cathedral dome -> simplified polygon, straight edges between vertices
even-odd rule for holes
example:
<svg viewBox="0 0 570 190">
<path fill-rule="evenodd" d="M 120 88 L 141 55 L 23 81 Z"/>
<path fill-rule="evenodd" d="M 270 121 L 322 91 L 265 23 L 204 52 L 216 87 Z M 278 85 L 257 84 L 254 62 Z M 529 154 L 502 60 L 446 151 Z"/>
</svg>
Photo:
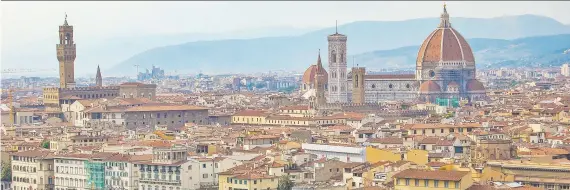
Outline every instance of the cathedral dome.
<svg viewBox="0 0 570 190">
<path fill-rule="evenodd" d="M 435 82 L 430 80 L 422 83 L 419 88 L 419 92 L 422 93 L 432 93 L 441 92 L 441 87 Z"/>
<path fill-rule="evenodd" d="M 449 16 L 444 5 L 444 11 L 441 16 L 441 20 L 439 25 L 424 41 L 419 50 L 417 58 L 417 64 L 421 65 L 426 62 L 464 62 L 471 65 L 475 62 L 472 50 L 470 46 L 461 34 L 451 27 L 449 20 Z"/>
<path fill-rule="evenodd" d="M 485 88 L 483 84 L 479 81 L 475 79 L 472 79 L 468 81 L 466 85 L 466 89 L 468 92 L 479 91 L 485 91 Z"/>
<path fill-rule="evenodd" d="M 317 73 L 317 65 L 312 65 L 304 72 L 302 80 L 302 83 L 307 84 L 314 84 L 315 80 L 315 76 Z M 325 69 L 324 71 L 323 69 L 325 81 L 324 82 L 325 84 L 328 83 L 328 74 Z"/>
</svg>

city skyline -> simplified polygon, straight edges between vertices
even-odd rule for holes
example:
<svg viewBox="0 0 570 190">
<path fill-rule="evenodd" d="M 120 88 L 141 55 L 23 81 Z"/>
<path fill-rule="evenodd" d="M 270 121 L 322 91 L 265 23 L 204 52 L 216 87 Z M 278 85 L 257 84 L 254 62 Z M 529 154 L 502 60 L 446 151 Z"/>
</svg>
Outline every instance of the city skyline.
<svg viewBox="0 0 570 190">
<path fill-rule="evenodd" d="M 570 190 L 570 26 L 567 2 L 492 2 L 269 2 L 84 2 L 26 4 L 17 2 L 4 7 L 3 20 L 2 64 L 0 98 L 0 190 L 310 190 Z"/>
</svg>

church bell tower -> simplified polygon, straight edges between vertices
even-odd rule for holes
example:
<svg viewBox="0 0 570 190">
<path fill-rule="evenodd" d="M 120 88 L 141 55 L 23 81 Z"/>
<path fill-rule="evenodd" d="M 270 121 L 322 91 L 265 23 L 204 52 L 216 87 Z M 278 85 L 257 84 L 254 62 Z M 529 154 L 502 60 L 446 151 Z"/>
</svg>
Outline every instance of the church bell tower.
<svg viewBox="0 0 570 190">
<path fill-rule="evenodd" d="M 315 90 L 316 106 L 319 107 L 324 105 L 327 103 L 325 95 L 326 85 L 327 85 L 326 80 L 326 72 L 323 66 L 321 61 L 320 50 L 319 51 L 316 70 L 315 79 Z"/>
<path fill-rule="evenodd" d="M 60 84 L 60 88 L 71 88 L 75 86 L 74 77 L 74 61 L 76 57 L 76 45 L 73 39 L 73 26 L 69 25 L 67 21 L 67 15 L 66 13 L 64 24 L 59 27 L 59 44 L 56 45 L 57 53 L 57 58 L 59 62 L 59 70 Z"/>
<path fill-rule="evenodd" d="M 337 29 L 334 34 L 332 34 L 327 37 L 328 43 L 328 56 L 329 66 L 328 89 L 329 93 L 328 102 L 335 103 L 344 103 L 348 102 L 347 75 L 347 64 L 346 60 L 347 50 L 347 35 L 339 34 Z"/>
</svg>

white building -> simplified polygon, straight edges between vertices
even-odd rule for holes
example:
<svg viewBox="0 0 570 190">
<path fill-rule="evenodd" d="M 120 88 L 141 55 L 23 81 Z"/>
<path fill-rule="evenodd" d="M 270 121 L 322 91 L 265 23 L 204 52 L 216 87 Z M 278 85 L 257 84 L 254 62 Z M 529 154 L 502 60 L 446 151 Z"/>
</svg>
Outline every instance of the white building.
<svg viewBox="0 0 570 190">
<path fill-rule="evenodd" d="M 138 185 L 139 173 L 139 169 L 133 166 L 136 164 L 131 163 L 131 156 L 122 154 L 115 154 L 105 160 L 105 186 L 108 190 L 110 188 L 115 189 L 132 190 L 137 189 Z"/>
<path fill-rule="evenodd" d="M 315 154 L 319 158 L 323 158 L 331 159 L 336 158 L 343 162 L 365 162 L 365 148 L 363 147 L 343 146 L 335 145 L 319 144 L 315 144 L 303 143 L 302 148 L 306 153 Z"/>
<path fill-rule="evenodd" d="M 88 174 L 85 163 L 89 160 L 90 155 L 84 154 L 79 155 L 56 155 L 54 159 L 55 173 L 54 171 L 55 181 L 55 190 L 78 189 L 88 189 L 92 183 L 88 183 Z"/>
<path fill-rule="evenodd" d="M 198 161 L 187 159 L 187 153 L 188 151 L 186 147 L 168 147 L 164 148 L 153 148 L 153 157 L 152 161 L 146 161 L 134 162 L 136 168 L 138 167 L 140 177 L 139 180 L 139 190 L 184 190 L 199 189 L 200 187 L 200 166 Z"/>
</svg>

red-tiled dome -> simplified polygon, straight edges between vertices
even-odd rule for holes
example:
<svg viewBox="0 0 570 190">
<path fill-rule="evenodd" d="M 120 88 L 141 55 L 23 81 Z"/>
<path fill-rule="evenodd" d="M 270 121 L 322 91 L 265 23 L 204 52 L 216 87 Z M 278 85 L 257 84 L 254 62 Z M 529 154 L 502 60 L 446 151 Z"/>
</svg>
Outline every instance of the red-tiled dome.
<svg viewBox="0 0 570 190">
<path fill-rule="evenodd" d="M 459 34 L 456 30 L 451 27 L 449 20 L 449 16 L 444 7 L 444 12 L 441 16 L 441 21 L 439 27 L 432 32 L 424 41 L 420 48 L 417 58 L 417 64 L 420 65 L 426 62 L 453 61 L 458 61 L 456 62 L 464 61 L 468 63 L 474 63 L 474 58 L 473 53 L 469 45 L 463 36 Z"/>
<path fill-rule="evenodd" d="M 315 80 L 315 76 L 317 72 L 317 65 L 311 65 L 304 73 L 302 80 L 303 83 L 309 84 L 313 84 Z M 328 83 L 328 74 L 326 70 L 323 70 L 324 74 L 325 81 L 324 82 L 325 84 Z"/>
<path fill-rule="evenodd" d="M 428 93 L 437 92 L 441 92 L 441 87 L 436 82 L 429 80 L 430 81 L 426 81 L 421 84 L 419 90 L 422 93 Z"/>
<path fill-rule="evenodd" d="M 475 79 L 472 79 L 468 81 L 466 85 L 466 90 L 470 92 L 473 91 L 485 91 L 485 88 L 483 84 L 479 81 Z"/>
</svg>

